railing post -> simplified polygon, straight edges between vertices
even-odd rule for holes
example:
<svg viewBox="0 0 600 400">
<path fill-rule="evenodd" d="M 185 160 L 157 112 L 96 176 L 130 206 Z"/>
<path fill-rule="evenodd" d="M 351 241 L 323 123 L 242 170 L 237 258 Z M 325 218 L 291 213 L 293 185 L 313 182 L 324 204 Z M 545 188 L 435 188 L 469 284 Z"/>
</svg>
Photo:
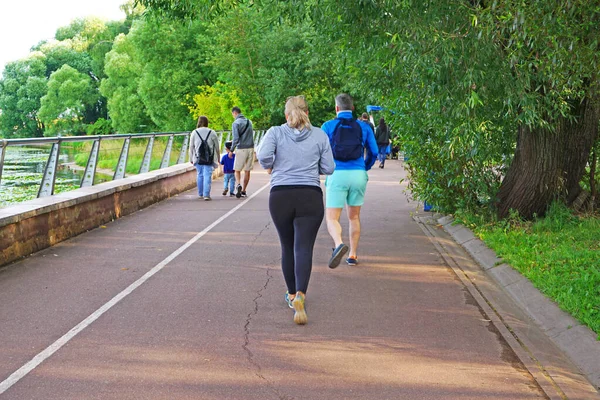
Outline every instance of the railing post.
<svg viewBox="0 0 600 400">
<path fill-rule="evenodd" d="M 39 198 L 53 195 L 57 168 L 58 167 L 60 144 L 60 139 L 57 143 L 53 143 L 48 160 L 44 170 L 44 174 L 41 182 L 37 197 Z"/>
<path fill-rule="evenodd" d="M 260 130 L 258 136 L 257 145 L 259 145 L 263 138 L 266 131 L 262 130 Z"/>
<path fill-rule="evenodd" d="M 161 163 L 160 168 L 161 169 L 165 168 L 169 166 L 169 164 L 171 153 L 174 137 L 174 135 L 169 136 L 169 137 L 167 145 L 165 149 Z"/>
<path fill-rule="evenodd" d="M 222 154 L 225 148 L 225 141 L 223 140 L 225 135 L 223 131 L 220 131 L 218 135 L 218 139 L 220 146 L 220 151 Z"/>
<path fill-rule="evenodd" d="M 126 170 L 127 160 L 129 147 L 131 136 L 128 136 L 124 141 L 115 173 L 113 177 L 113 180 L 124 178 Z"/>
<path fill-rule="evenodd" d="M 92 186 L 94 182 L 95 176 L 98 160 L 98 156 L 100 144 L 100 139 L 94 140 L 90 154 L 80 186 L 83 187 Z"/>
<path fill-rule="evenodd" d="M 5 153 L 7 145 L 7 142 L 3 140 L 1 141 L 0 142 L 1 147 L 2 145 L 0 152 L 0 184 L 1 182 L 2 174 L 3 170 L 3 166 L 5 157 Z"/>
<path fill-rule="evenodd" d="M 147 145 L 145 151 L 141 166 L 140 164 L 140 168 L 139 173 L 144 173 L 149 171 L 150 166 L 151 158 L 155 136 L 151 136 L 153 137 L 150 137 Z"/>
<path fill-rule="evenodd" d="M 181 164 L 186 162 L 185 161 L 187 154 L 188 146 L 190 135 L 185 135 L 181 150 L 178 159 L 177 164 Z"/>
</svg>

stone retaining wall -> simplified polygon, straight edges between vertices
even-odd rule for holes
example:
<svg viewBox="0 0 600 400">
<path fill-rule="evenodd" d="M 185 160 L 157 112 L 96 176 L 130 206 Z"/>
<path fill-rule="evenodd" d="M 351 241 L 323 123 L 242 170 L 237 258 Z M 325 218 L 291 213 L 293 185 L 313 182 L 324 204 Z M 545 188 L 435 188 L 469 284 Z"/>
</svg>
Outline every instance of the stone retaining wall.
<svg viewBox="0 0 600 400">
<path fill-rule="evenodd" d="M 191 164 L 186 163 L 93 186 L 82 188 L 48 197 L 28 201 L 12 206 L 0 209 L 0 267 L 23 257 L 121 217 L 129 214 L 174 195 L 195 187 L 196 183 L 196 170 Z M 215 176 L 219 175 L 215 170 Z"/>
</svg>

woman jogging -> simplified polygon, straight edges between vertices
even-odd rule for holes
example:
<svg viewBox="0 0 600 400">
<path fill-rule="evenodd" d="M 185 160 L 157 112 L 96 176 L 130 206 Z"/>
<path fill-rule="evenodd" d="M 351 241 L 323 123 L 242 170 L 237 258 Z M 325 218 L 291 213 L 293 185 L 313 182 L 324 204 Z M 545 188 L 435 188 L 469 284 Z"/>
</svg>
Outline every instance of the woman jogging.
<svg viewBox="0 0 600 400">
<path fill-rule="evenodd" d="M 288 99 L 285 106 L 286 124 L 269 128 L 262 142 L 257 157 L 260 164 L 272 174 L 269 204 L 270 213 L 280 239 L 282 255 L 282 270 L 288 290 L 285 297 L 289 307 L 294 309 L 294 323 L 301 325 L 306 324 L 305 298 L 312 268 L 313 249 L 317 234 L 324 216 L 323 194 L 320 185 L 320 175 L 329 175 L 333 173 L 335 165 L 328 137 L 322 130 L 311 125 L 308 115 L 308 106 L 303 96 L 296 96 Z"/>
</svg>

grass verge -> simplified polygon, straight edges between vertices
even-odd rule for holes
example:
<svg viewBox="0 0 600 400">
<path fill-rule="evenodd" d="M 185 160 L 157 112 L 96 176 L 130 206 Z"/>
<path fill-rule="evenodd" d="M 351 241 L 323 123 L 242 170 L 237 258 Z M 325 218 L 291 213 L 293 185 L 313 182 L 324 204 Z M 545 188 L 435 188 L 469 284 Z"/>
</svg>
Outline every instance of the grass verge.
<svg viewBox="0 0 600 400">
<path fill-rule="evenodd" d="M 105 144 L 101 145 L 97 167 L 103 169 L 115 171 L 121 151 L 123 141 L 108 142 Z M 147 139 L 133 139 L 130 144 L 126 168 L 126 174 L 137 174 L 143 161 L 144 154 L 146 149 Z M 163 153 L 166 146 L 167 138 L 156 138 L 154 144 L 149 170 L 152 171 L 160 168 Z M 89 157 L 89 151 L 91 147 L 91 143 L 87 142 L 82 145 L 83 151 L 75 156 L 74 159 L 77 165 L 85 167 Z M 175 165 L 179 155 L 180 143 L 175 143 L 170 158 L 169 166 Z"/>
<path fill-rule="evenodd" d="M 521 220 L 515 216 L 505 221 L 488 222 L 482 216 L 462 215 L 457 219 L 469 228 L 503 259 L 531 281 L 534 286 L 557 303 L 561 309 L 566 311 L 595 332 L 600 340 L 600 220 L 598 216 L 576 215 L 564 206 L 559 204 L 553 204 L 545 218 L 529 222 Z"/>
</svg>

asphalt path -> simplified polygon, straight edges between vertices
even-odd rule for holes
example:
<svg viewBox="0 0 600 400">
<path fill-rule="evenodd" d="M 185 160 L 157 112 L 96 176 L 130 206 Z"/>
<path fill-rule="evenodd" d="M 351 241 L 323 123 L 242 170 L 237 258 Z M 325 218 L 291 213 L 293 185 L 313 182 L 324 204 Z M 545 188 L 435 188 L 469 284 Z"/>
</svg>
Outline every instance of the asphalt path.
<svg viewBox="0 0 600 400">
<path fill-rule="evenodd" d="M 192 190 L 35 254 L 0 271 L 0 399 L 478 399 L 546 399 L 539 386 L 411 216 L 419 204 L 408 200 L 400 180 L 404 175 L 400 161 L 388 161 L 384 169 L 372 169 L 363 214 L 358 267 L 326 268 L 332 245 L 323 223 L 315 247 L 313 273 L 307 295 L 308 325 L 294 325 L 292 312 L 283 301 L 285 287 L 279 266 L 280 254 L 278 239 L 268 212 L 268 175 L 255 169 L 246 200 L 220 196 L 222 181 L 213 183 L 213 202 L 200 201 Z M 347 221 L 343 219 L 344 232 L 347 238 Z"/>
</svg>

